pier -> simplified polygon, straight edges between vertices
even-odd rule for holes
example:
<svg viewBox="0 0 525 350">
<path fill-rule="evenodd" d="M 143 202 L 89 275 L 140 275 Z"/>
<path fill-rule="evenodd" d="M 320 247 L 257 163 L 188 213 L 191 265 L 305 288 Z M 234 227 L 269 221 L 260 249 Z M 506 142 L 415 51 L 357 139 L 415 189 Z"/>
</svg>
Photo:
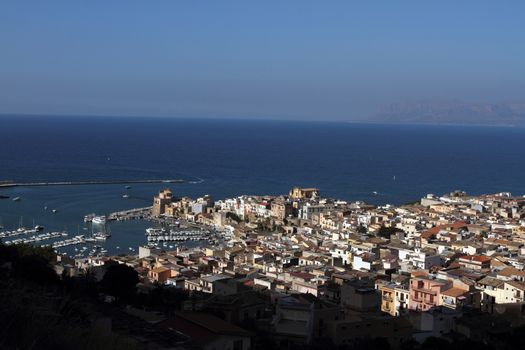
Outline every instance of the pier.
<svg viewBox="0 0 525 350">
<path fill-rule="evenodd" d="M 108 220 L 114 220 L 118 221 L 131 220 L 145 219 L 149 220 L 151 217 L 151 211 L 152 207 L 150 206 L 148 207 L 140 208 L 136 208 L 128 210 L 111 213 L 107 217 Z"/>
<path fill-rule="evenodd" d="M 167 183 L 185 183 L 187 180 L 177 179 L 159 179 L 155 180 L 156 179 L 151 179 L 147 180 L 100 180 L 78 181 L 69 181 L 47 182 L 28 182 L 22 183 L 4 181 L 0 181 L 0 188 L 5 187 L 23 187 L 46 186 L 63 186 L 86 185 L 104 185 L 121 184 L 125 185 L 132 184 L 144 184 Z"/>
</svg>

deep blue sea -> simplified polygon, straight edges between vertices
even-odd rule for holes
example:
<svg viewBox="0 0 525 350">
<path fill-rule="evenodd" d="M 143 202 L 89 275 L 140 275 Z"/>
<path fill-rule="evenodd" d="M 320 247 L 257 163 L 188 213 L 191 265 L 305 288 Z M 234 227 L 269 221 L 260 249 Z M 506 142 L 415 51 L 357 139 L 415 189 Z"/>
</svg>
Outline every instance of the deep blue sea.
<svg viewBox="0 0 525 350">
<path fill-rule="evenodd" d="M 515 194 L 525 194 L 525 129 L 485 127 L 429 126 L 405 126 L 318 122 L 135 118 L 68 117 L 5 117 L 0 117 L 0 180 L 9 179 L 17 182 L 118 179 L 186 179 L 200 182 L 170 185 L 176 195 L 198 196 L 209 193 L 216 199 L 244 194 L 284 194 L 293 186 L 319 187 L 322 195 L 349 200 L 362 200 L 376 204 L 385 203 L 400 204 L 416 200 L 427 193 L 439 194 L 459 189 L 475 194 L 509 191 Z M 108 185 L 16 188 L 0 189 L 0 194 L 22 197 L 20 202 L 0 199 L 1 224 L 10 229 L 18 226 L 21 216 L 25 225 L 42 224 L 48 229 L 66 229 L 72 233 L 83 229 L 83 215 L 93 212 L 104 214 L 119 210 L 150 205 L 152 196 L 166 184 L 133 185 L 129 193 L 132 198 L 121 198 L 126 191 L 123 185 Z M 113 236 L 106 245 L 114 251 L 115 246 L 144 244 L 144 233 L 147 223 L 139 222 L 111 223 Z M 43 210 L 44 206 L 59 210 L 56 214 Z"/>
</svg>

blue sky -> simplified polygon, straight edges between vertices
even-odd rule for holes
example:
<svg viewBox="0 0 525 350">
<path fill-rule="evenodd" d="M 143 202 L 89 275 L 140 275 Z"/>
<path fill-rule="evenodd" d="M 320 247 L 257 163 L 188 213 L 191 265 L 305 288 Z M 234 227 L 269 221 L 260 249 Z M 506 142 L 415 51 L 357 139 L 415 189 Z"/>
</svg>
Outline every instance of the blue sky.
<svg viewBox="0 0 525 350">
<path fill-rule="evenodd" d="M 342 120 L 356 120 L 366 118 L 385 104 L 426 99 L 458 99 L 471 102 L 524 101 L 525 87 L 525 1 L 270 1 L 175 1 L 71 1 L 46 1 L 2 0 L 0 4 L 0 113 L 88 115 L 139 115 L 143 116 L 281 118 Z"/>
</svg>

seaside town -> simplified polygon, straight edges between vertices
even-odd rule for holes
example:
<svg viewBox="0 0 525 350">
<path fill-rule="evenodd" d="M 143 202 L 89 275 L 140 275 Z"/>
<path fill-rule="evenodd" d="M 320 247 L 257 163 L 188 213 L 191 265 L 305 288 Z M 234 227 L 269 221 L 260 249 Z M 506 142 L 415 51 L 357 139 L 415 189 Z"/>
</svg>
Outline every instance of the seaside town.
<svg viewBox="0 0 525 350">
<path fill-rule="evenodd" d="M 429 194 L 416 202 L 400 206 L 386 205 L 380 206 L 325 198 L 319 189 L 293 187 L 286 196 L 244 196 L 214 201 L 209 195 L 196 199 L 178 196 L 168 188 L 154 196 L 152 207 L 140 212 L 156 223 L 157 227 L 148 229 L 146 243 L 134 252 L 114 256 L 98 255 L 80 259 L 58 254 L 53 262 L 54 271 L 62 278 L 77 278 L 90 274 L 98 281 L 103 280 L 111 265 L 125 266 L 138 275 L 137 294 L 149 295 L 158 288 L 174 291 L 177 302 L 142 308 L 127 304 L 120 318 L 110 317 L 109 332 L 123 333 L 138 341 L 164 348 L 241 349 L 276 347 L 287 349 L 329 344 L 341 348 L 356 346 L 373 337 L 381 338 L 383 348 L 401 349 L 410 344 L 414 347 L 436 337 L 450 341 L 470 340 L 496 347 L 510 330 L 525 325 L 525 196 L 513 196 L 509 193 L 475 196 L 458 191 L 440 196 Z M 193 235 L 202 236 L 204 232 L 216 232 L 214 237 L 193 248 L 186 246 L 175 229 L 183 225 L 194 227 Z M 100 296 L 106 304 L 118 302 L 118 294 L 105 292 Z M 147 328 L 148 332 L 135 332 L 130 324 L 137 323 Z"/>
</svg>

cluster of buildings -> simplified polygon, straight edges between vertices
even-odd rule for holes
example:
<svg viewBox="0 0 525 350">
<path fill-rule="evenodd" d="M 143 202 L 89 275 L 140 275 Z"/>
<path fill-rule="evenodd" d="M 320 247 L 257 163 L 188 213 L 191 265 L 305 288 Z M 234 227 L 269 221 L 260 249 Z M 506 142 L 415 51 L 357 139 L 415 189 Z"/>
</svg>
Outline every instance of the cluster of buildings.
<svg viewBox="0 0 525 350">
<path fill-rule="evenodd" d="M 352 345 L 372 335 L 385 337 L 394 349 L 412 339 L 422 341 L 430 336 L 478 338 L 482 339 L 525 323 L 525 197 L 515 197 L 508 193 L 474 196 L 458 191 L 440 197 L 429 194 L 416 203 L 402 206 L 375 206 L 360 202 L 348 202 L 321 197 L 318 188 L 293 188 L 286 196 L 244 196 L 216 201 L 207 196 L 197 199 L 175 198 L 170 190 L 161 191 L 154 199 L 152 214 L 200 223 L 231 232 L 230 239 L 221 245 L 168 251 L 155 247 L 140 247 L 138 256 L 119 256 L 112 259 L 135 268 L 142 277 L 143 285 L 162 284 L 188 292 L 191 296 L 182 307 L 182 311 L 203 312 L 219 316 L 223 321 L 242 327 L 248 324 L 258 331 L 263 331 L 277 344 L 285 347 L 315 343 L 318 339 L 328 339 L 336 345 Z M 241 348 L 249 348 L 248 335 Z M 83 264 L 101 264 L 93 260 Z"/>
</svg>

